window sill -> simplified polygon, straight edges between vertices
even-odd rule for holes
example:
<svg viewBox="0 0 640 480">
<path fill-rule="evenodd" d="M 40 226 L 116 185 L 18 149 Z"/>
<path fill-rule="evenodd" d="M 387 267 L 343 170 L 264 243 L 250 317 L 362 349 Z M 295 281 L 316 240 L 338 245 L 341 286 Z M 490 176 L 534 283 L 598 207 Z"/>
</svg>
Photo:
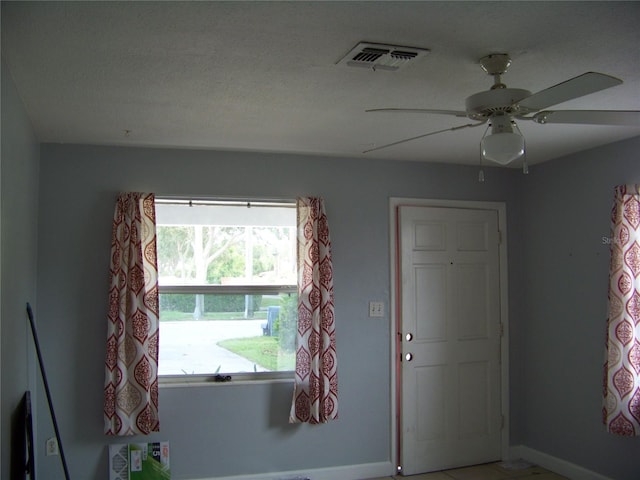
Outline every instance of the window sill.
<svg viewBox="0 0 640 480">
<path fill-rule="evenodd" d="M 282 372 L 279 374 L 270 375 L 265 378 L 260 375 L 250 374 L 240 374 L 232 375 L 232 380 L 228 381 L 215 381 L 215 375 L 168 375 L 159 377 L 159 388 L 175 388 L 233 386 L 234 385 L 261 385 L 265 384 L 294 383 L 294 379 L 293 372 Z"/>
</svg>

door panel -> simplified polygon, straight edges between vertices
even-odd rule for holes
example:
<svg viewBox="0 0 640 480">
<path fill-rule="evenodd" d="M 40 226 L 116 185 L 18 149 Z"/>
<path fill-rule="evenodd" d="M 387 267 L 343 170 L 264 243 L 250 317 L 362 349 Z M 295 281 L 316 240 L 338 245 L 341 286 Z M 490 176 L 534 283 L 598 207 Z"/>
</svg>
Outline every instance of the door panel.
<svg viewBox="0 0 640 480">
<path fill-rule="evenodd" d="M 488 242 L 489 233 L 487 229 L 488 225 L 484 222 L 474 222 L 462 221 L 457 224 L 457 234 L 456 238 L 458 251 L 487 251 L 489 248 Z"/>
<path fill-rule="evenodd" d="M 488 294 L 488 270 L 486 265 L 482 264 L 455 265 L 456 287 L 455 297 L 459 300 L 457 304 L 458 318 L 458 340 L 487 339 L 489 335 L 489 315 L 487 298 Z"/>
<path fill-rule="evenodd" d="M 432 365 L 434 366 L 416 368 L 415 374 L 417 387 L 417 395 L 415 401 L 420 405 L 434 405 L 436 408 L 444 410 L 446 400 L 444 395 L 445 391 L 446 367 L 443 365 Z M 418 428 L 417 435 L 418 441 L 440 441 L 445 438 L 446 424 L 445 420 L 443 416 L 429 416 L 425 415 L 418 418 L 417 426 Z"/>
<path fill-rule="evenodd" d="M 487 435 L 490 430 L 490 426 L 488 422 L 489 414 L 489 399 L 487 386 L 490 382 L 488 377 L 490 366 L 487 362 L 466 362 L 459 365 L 459 375 L 460 407 L 459 411 L 460 417 L 460 438 L 472 438 L 475 436 Z"/>
<path fill-rule="evenodd" d="M 417 250 L 434 251 L 442 251 L 446 250 L 446 231 L 444 227 L 441 223 L 429 222 L 425 222 L 416 225 L 415 232 L 414 248 Z"/>
<path fill-rule="evenodd" d="M 446 304 L 444 300 L 447 294 L 446 283 L 446 265 L 428 265 L 414 268 L 415 296 L 415 311 L 423 313 L 425 321 L 416 322 L 413 332 L 415 332 L 416 341 L 441 340 L 446 337 Z M 415 314 L 414 318 L 419 318 Z"/>
<path fill-rule="evenodd" d="M 499 265 L 497 211 L 481 210 L 401 206 L 398 211 L 399 221 L 400 300 L 401 373 L 400 458 L 403 474 L 407 475 L 499 460 L 501 448 Z"/>
</svg>

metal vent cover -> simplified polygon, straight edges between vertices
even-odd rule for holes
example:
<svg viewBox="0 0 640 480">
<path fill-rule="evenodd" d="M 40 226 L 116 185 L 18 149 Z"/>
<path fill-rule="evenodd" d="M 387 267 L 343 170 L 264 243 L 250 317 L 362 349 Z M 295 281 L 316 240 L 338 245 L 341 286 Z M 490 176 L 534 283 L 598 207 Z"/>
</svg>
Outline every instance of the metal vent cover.
<svg viewBox="0 0 640 480">
<path fill-rule="evenodd" d="M 369 68 L 374 70 L 379 69 L 394 71 L 401 68 L 429 52 L 430 49 L 363 42 L 360 42 L 349 52 L 341 59 L 336 64 L 343 65 Z"/>
</svg>

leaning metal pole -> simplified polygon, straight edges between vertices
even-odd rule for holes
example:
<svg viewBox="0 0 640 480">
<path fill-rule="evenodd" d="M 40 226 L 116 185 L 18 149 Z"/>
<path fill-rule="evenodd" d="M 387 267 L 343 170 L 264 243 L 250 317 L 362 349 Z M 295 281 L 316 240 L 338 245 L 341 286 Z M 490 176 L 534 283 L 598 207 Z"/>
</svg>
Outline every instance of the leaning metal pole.
<svg viewBox="0 0 640 480">
<path fill-rule="evenodd" d="M 43 360 L 41 352 L 31 306 L 27 302 L 26 308 L 33 336 L 40 369 L 46 394 L 49 408 L 55 433 L 58 444 L 61 460 L 65 475 L 65 480 L 70 480 L 70 477 L 64 453 L 62 441 L 60 435 L 53 405 L 49 388 Z"/>
</svg>

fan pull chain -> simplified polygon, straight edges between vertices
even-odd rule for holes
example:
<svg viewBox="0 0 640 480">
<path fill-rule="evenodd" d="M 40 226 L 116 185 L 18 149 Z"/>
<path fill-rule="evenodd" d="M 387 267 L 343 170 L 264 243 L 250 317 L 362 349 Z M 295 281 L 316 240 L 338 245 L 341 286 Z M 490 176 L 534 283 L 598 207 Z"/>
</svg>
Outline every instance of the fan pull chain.
<svg viewBox="0 0 640 480">
<path fill-rule="evenodd" d="M 527 161 L 527 156 L 526 139 L 522 134 L 518 126 L 514 121 L 513 125 L 523 139 L 523 164 L 522 168 L 523 174 L 529 174 L 528 162 Z"/>
<path fill-rule="evenodd" d="M 490 126 L 490 124 L 488 124 L 483 135 L 479 144 L 479 164 L 478 181 L 479 183 L 483 183 L 485 182 L 485 178 L 483 169 L 482 158 L 482 141 L 486 135 Z"/>
<path fill-rule="evenodd" d="M 485 178 L 484 173 L 482 166 L 482 160 L 480 160 L 480 169 L 478 175 L 478 181 L 479 183 L 483 183 L 485 182 Z"/>
</svg>

